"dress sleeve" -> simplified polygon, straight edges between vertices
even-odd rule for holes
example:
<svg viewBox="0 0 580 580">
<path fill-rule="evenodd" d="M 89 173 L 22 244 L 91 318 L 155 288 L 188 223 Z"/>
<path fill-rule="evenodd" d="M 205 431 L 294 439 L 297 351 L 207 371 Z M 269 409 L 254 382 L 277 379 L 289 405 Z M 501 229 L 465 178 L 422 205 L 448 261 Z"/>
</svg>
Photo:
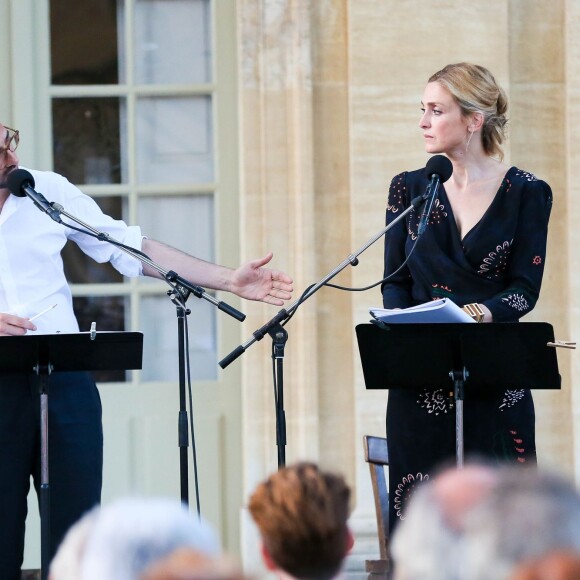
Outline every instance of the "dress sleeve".
<svg viewBox="0 0 580 580">
<path fill-rule="evenodd" d="M 384 278 L 395 272 L 405 262 L 405 246 L 408 234 L 406 220 L 402 219 L 385 234 L 384 263 Z M 411 292 L 411 275 L 406 265 L 382 284 L 383 306 L 387 308 L 406 308 L 413 304 Z M 390 184 L 386 214 L 386 225 L 390 224 L 394 220 L 407 208 L 408 196 L 406 178 L 407 174 L 403 173 L 394 177 Z"/>
<path fill-rule="evenodd" d="M 534 308 L 539 295 L 545 263 L 548 228 L 548 223 L 552 205 L 552 190 L 546 182 L 535 179 L 527 182 L 522 193 L 518 223 L 511 247 L 508 268 L 508 285 L 506 289 L 483 303 L 492 313 L 494 322 L 505 322 L 517 320 Z"/>
</svg>

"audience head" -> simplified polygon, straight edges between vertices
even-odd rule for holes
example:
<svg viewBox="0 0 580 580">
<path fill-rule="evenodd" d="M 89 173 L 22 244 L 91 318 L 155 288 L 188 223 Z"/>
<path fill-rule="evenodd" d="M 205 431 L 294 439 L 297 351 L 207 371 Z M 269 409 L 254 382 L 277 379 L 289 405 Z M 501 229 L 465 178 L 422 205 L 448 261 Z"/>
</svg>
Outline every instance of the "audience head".
<svg viewBox="0 0 580 580">
<path fill-rule="evenodd" d="M 461 470 L 447 470 L 423 486 L 411 501 L 404 521 L 399 524 L 392 541 L 392 550 L 396 580 L 434 580 L 439 579 L 498 580 L 510 578 L 519 564 L 557 549 L 580 551 L 580 496 L 568 482 L 557 476 L 526 469 L 510 467 L 494 468 L 482 466 L 469 466 Z"/>
<path fill-rule="evenodd" d="M 223 556 L 211 556 L 189 548 L 181 548 L 150 566 L 139 580 L 243 580 L 243 575 L 238 567 L 230 559 Z"/>
<path fill-rule="evenodd" d="M 567 551 L 557 550 L 544 556 L 527 561 L 518 566 L 509 580 L 580 580 L 580 554 Z"/>
<path fill-rule="evenodd" d="M 208 525 L 189 512 L 185 506 L 176 500 L 166 499 L 132 499 L 119 500 L 89 513 L 70 530 L 58 551 L 51 568 L 51 580 L 69 580 L 62 572 L 66 562 L 70 570 L 72 560 L 77 560 L 75 580 L 133 580 L 138 578 L 148 565 L 181 547 L 188 547 L 208 555 L 216 555 L 220 552 L 217 537 Z"/>
<path fill-rule="evenodd" d="M 391 551 L 395 566 L 395 579 L 400 580 L 451 580 L 465 578 L 459 572 L 463 565 L 463 555 L 460 550 L 466 515 L 489 494 L 497 479 L 497 475 L 493 469 L 483 465 L 470 465 L 461 470 L 447 469 L 421 485 L 409 503 L 404 519 L 398 524 L 391 542 Z"/>
<path fill-rule="evenodd" d="M 267 568 L 282 575 L 290 575 L 295 578 L 324 580 L 334 577 L 340 570 L 343 560 L 353 544 L 352 535 L 347 525 L 349 510 L 350 489 L 341 476 L 322 471 L 312 463 L 302 462 L 279 470 L 257 486 L 249 501 L 249 510 L 259 529 L 262 541 L 262 555 Z"/>
<path fill-rule="evenodd" d="M 512 468 L 502 472 L 489 497 L 470 515 L 467 533 L 467 553 L 474 573 L 473 578 L 508 578 L 519 563 L 542 556 L 554 550 L 565 550 L 580 551 L 580 496 L 568 481 L 554 474 Z"/>
<path fill-rule="evenodd" d="M 73 526 L 70 529 L 64 538 L 55 556 L 50 565 L 49 580 L 78 580 L 82 578 L 81 573 L 82 560 L 87 540 L 97 518 L 99 513 L 98 508 L 95 508 L 84 516 Z"/>
</svg>

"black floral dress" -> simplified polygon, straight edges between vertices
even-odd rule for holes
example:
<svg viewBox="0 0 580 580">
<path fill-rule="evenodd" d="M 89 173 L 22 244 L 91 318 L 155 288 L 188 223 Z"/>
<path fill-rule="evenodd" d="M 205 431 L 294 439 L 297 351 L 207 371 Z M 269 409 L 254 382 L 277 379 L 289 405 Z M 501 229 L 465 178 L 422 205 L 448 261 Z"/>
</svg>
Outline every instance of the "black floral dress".
<svg viewBox="0 0 580 580">
<path fill-rule="evenodd" d="M 461 239 L 445 190 L 442 186 L 434 203 L 427 228 L 418 241 L 406 265 L 382 287 L 384 308 L 406 307 L 446 296 L 459 305 L 475 302 L 488 306 L 495 322 L 516 321 L 534 308 L 539 294 L 545 261 L 548 222 L 552 203 L 552 193 L 548 184 L 514 166 L 507 171 L 492 203 L 479 222 Z M 418 484 L 432 475 L 434 469 L 444 461 L 452 462 L 455 456 L 455 411 L 447 389 L 437 388 L 420 392 L 391 389 L 387 409 L 387 435 L 390 463 L 389 471 L 391 508 L 390 519 L 391 527 L 405 517 L 406 502 Z M 466 457 L 477 456 L 494 461 L 511 461 L 528 465 L 536 463 L 534 404 L 529 390 L 501 390 L 491 393 L 471 393 L 466 388 L 464 414 L 464 440 Z M 399 268 L 417 241 L 418 212 L 412 211 L 389 231 L 385 239 L 385 277 Z M 428 184 L 427 173 L 422 169 L 397 175 L 391 183 L 386 214 L 387 224 L 409 205 L 410 200 L 424 192 Z"/>
</svg>

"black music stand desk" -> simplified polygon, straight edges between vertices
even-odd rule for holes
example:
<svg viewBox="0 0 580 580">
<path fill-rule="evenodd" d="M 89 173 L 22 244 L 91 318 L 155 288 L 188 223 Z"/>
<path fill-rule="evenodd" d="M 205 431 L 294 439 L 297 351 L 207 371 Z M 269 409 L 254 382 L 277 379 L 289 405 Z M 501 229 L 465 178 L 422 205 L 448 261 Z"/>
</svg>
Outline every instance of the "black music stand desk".
<svg viewBox="0 0 580 580">
<path fill-rule="evenodd" d="M 555 349 L 546 345 L 555 340 L 551 324 L 540 322 L 500 323 L 482 324 L 448 323 L 387 324 L 373 320 L 373 324 L 357 324 L 356 330 L 366 389 L 439 389 L 453 386 L 456 412 L 456 458 L 458 467 L 462 467 L 464 456 L 463 427 L 463 408 L 464 388 L 489 390 L 496 389 L 560 389 L 561 383 Z"/>
<path fill-rule="evenodd" d="M 81 333 L 34 335 L 0 337 L 0 373 L 12 373 L 37 374 L 39 378 L 40 410 L 41 479 L 40 494 L 41 540 L 41 577 L 45 579 L 48 573 L 50 542 L 50 498 L 48 436 L 48 397 L 50 376 L 51 372 L 68 371 L 124 370 L 142 369 L 143 334 L 139 332 L 99 332 L 94 331 Z"/>
</svg>

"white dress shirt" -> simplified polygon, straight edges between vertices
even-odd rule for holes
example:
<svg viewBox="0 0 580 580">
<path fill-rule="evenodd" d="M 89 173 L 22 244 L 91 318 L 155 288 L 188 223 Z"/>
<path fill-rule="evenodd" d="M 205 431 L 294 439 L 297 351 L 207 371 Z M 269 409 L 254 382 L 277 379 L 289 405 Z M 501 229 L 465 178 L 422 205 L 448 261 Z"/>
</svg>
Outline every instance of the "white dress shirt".
<svg viewBox="0 0 580 580">
<path fill-rule="evenodd" d="M 134 277 L 142 274 L 142 263 L 110 243 L 100 241 L 89 235 L 82 234 L 54 221 L 35 206 L 30 198 L 9 195 L 0 213 L 0 312 L 30 317 L 54 304 L 59 305 L 34 321 L 38 333 L 75 332 L 79 330 L 72 306 L 72 295 L 64 273 L 61 251 L 68 239 L 75 242 L 84 253 L 101 263 L 109 261 L 122 275 Z M 30 170 L 35 180 L 35 190 L 43 194 L 49 202 L 57 202 L 69 213 L 96 229 L 107 233 L 114 239 L 141 251 L 143 237 L 139 227 L 127 225 L 104 214 L 95 202 L 62 176 L 55 173 Z"/>
</svg>

